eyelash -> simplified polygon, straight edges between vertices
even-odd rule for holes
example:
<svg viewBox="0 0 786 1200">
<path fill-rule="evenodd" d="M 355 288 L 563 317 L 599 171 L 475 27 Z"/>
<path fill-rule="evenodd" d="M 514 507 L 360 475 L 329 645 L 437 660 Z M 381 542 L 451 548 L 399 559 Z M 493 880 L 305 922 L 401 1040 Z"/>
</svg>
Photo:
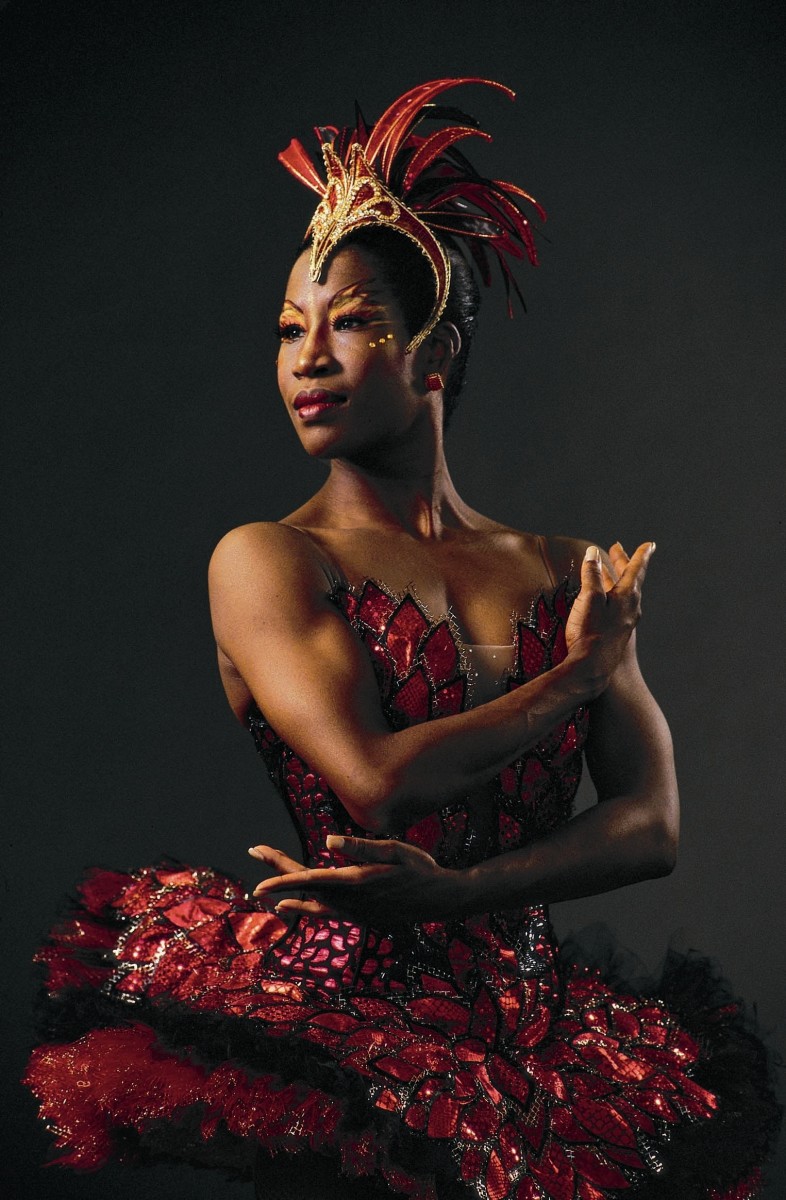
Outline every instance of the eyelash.
<svg viewBox="0 0 786 1200">
<path fill-rule="evenodd" d="M 301 327 L 292 323 L 289 323 L 284 325 L 276 326 L 274 333 L 276 340 L 280 342 L 290 342 L 295 340 L 297 335 L 303 332 Z"/>
<path fill-rule="evenodd" d="M 290 322 L 276 327 L 275 332 L 276 339 L 281 342 L 294 342 L 304 331 L 301 325 Z M 345 314 L 336 318 L 333 323 L 333 329 L 341 331 L 341 326 L 348 322 L 352 322 L 349 328 L 362 328 L 370 318 L 363 314 L 355 313 L 353 314 Z"/>
<path fill-rule="evenodd" d="M 365 315 L 358 313 L 353 313 L 341 316 L 336 319 L 333 324 L 333 329 L 339 329 L 342 323 L 347 322 L 352 322 L 356 323 L 351 327 L 361 327 L 365 325 L 368 319 Z"/>
</svg>

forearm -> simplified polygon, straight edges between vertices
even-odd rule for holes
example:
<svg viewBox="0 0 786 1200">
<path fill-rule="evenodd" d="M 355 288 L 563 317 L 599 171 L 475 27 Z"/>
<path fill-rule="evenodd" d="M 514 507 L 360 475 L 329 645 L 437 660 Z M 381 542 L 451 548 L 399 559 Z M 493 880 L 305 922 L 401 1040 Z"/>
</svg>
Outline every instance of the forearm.
<svg viewBox="0 0 786 1200">
<path fill-rule="evenodd" d="M 662 793 L 611 798 L 534 843 L 463 870 L 440 867 L 424 850 L 399 840 L 328 836 L 327 849 L 339 852 L 350 865 L 329 868 L 305 869 L 271 846 L 253 847 L 252 854 L 281 873 L 257 885 L 255 896 L 275 896 L 279 891 L 303 889 L 307 897 L 284 899 L 282 908 L 324 916 L 338 915 L 375 923 L 382 929 L 419 922 L 441 920 L 568 899 L 607 890 L 667 873 L 673 865 L 677 826 L 677 796 L 668 789 Z"/>
<path fill-rule="evenodd" d="M 458 874 L 458 910 L 463 914 L 536 904 L 546 904 L 600 893 L 646 879 L 668 874 L 674 867 L 678 834 L 678 805 L 676 792 L 666 791 L 660 794 L 624 795 L 607 799 L 526 847 L 491 858 Z"/>
<path fill-rule="evenodd" d="M 586 673 L 567 659 L 558 666 L 500 698 L 475 709 L 374 738 L 364 757 L 376 784 L 359 786 L 356 793 L 340 797 L 359 822 L 374 832 L 396 832 L 452 800 L 469 795 L 497 775 L 507 764 L 521 757 L 593 695 L 595 685 L 587 682 Z"/>
</svg>

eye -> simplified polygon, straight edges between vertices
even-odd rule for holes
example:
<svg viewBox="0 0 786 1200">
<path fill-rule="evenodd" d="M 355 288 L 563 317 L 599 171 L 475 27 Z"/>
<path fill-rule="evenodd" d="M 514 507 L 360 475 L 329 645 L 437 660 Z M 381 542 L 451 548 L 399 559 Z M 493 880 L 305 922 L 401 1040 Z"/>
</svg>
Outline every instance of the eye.
<svg viewBox="0 0 786 1200">
<path fill-rule="evenodd" d="M 346 314 L 336 319 L 333 326 L 337 331 L 348 330 L 363 327 L 366 323 L 366 318 L 358 314 Z"/>
<path fill-rule="evenodd" d="M 303 334 L 303 330 L 301 326 L 294 323 L 285 323 L 276 327 L 275 334 L 276 338 L 282 342 L 292 342 L 298 339 Z"/>
</svg>

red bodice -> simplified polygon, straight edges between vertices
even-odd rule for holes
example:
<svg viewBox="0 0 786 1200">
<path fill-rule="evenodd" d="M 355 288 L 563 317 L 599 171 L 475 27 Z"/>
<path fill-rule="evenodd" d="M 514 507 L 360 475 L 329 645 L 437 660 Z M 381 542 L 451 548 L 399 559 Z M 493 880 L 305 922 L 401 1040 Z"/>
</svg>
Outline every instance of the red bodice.
<svg viewBox="0 0 786 1200">
<path fill-rule="evenodd" d="M 544 908 L 499 912 L 463 922 L 428 923 L 395 935 L 335 920 L 327 937 L 324 922 L 302 918 L 273 951 L 269 966 L 292 978 L 337 994 L 346 989 L 380 992 L 405 992 L 419 989 L 421 974 L 458 983 L 448 948 L 458 937 L 473 944 L 469 955 L 485 959 L 511 956 L 511 977 L 547 976 L 553 952 Z M 443 867 L 460 868 L 523 845 L 567 819 L 580 777 L 587 713 L 581 708 L 520 760 L 509 765 L 479 796 L 460 798 L 411 826 L 403 839 L 428 851 Z M 433 622 L 410 593 L 398 599 L 370 580 L 359 589 L 336 588 L 333 599 L 360 637 L 374 666 L 385 716 L 393 730 L 461 712 L 472 700 L 472 680 L 456 629 L 448 617 Z M 370 836 L 353 822 L 329 784 L 282 741 L 254 705 L 247 722 L 272 779 L 287 804 L 301 838 L 304 860 L 310 866 L 344 865 L 347 860 L 325 848 L 328 833 Z M 511 667 L 505 685 L 512 690 L 564 659 L 566 653 L 564 626 L 569 607 L 567 583 L 548 595 L 540 595 L 527 618 L 516 620 Z"/>
</svg>

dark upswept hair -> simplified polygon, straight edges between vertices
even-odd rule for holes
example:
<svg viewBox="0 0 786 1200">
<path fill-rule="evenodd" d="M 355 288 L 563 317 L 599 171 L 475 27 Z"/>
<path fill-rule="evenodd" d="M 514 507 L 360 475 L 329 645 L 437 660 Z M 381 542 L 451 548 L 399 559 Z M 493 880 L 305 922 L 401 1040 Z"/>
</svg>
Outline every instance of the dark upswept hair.
<svg viewBox="0 0 786 1200">
<path fill-rule="evenodd" d="M 412 338 L 425 324 L 433 305 L 435 284 L 433 271 L 427 259 L 407 237 L 394 229 L 381 225 L 370 225 L 357 228 L 348 233 L 335 248 L 331 257 L 345 247 L 356 246 L 373 256 L 380 265 L 393 295 L 401 308 L 408 337 Z M 439 321 L 452 322 L 458 330 L 461 340 L 460 350 L 452 362 L 447 377 L 443 394 L 443 425 L 447 428 L 465 385 L 467 363 L 476 328 L 481 298 L 475 276 L 465 257 L 449 237 L 442 237 L 441 241 L 451 265 L 451 282 L 446 304 Z M 299 253 L 311 247 L 309 238 L 299 247 Z"/>
</svg>

